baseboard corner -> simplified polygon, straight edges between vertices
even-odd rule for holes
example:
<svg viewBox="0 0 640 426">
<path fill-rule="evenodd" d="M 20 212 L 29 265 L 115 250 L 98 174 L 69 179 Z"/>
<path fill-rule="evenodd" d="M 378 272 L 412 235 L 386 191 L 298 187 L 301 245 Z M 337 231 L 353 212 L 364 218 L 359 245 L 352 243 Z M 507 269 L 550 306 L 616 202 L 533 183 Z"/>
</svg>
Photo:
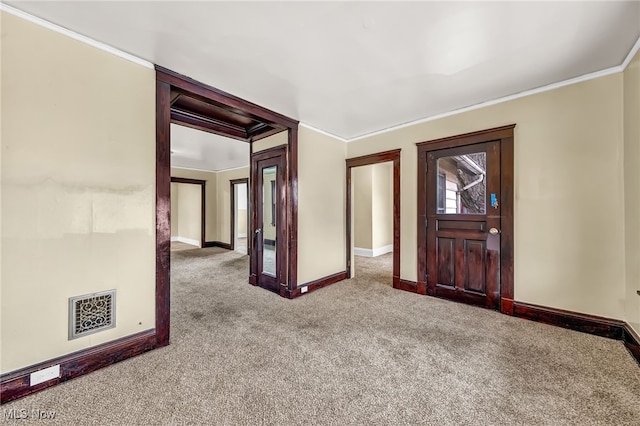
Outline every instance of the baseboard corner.
<svg viewBox="0 0 640 426">
<path fill-rule="evenodd" d="M 634 358 L 640 367 L 640 336 L 633 328 L 630 324 L 625 322 L 624 326 L 623 335 L 622 339 L 625 346 L 630 353 Z"/>
<path fill-rule="evenodd" d="M 315 280 L 311 281 L 307 283 L 300 285 L 290 293 L 290 298 L 293 299 L 303 295 L 338 282 L 342 281 L 348 278 L 346 270 Z M 307 288 L 303 293 L 302 288 Z"/>
<path fill-rule="evenodd" d="M 417 283 L 412 281 L 402 279 L 399 277 L 395 277 L 394 275 L 393 280 L 393 288 L 413 293 L 418 293 L 417 288 Z"/>
</svg>

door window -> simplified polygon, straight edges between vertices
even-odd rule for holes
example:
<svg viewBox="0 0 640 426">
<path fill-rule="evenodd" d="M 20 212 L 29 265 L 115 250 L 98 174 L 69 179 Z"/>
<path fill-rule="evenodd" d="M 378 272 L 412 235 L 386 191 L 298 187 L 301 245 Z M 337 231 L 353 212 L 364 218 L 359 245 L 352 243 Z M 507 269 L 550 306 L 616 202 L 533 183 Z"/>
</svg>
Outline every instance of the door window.
<svg viewBox="0 0 640 426">
<path fill-rule="evenodd" d="M 457 155 L 438 158 L 437 163 L 437 214 L 486 214 L 486 152 L 477 152 L 472 154 Z"/>
<path fill-rule="evenodd" d="M 263 238 L 263 268 L 262 272 L 267 275 L 274 277 L 276 276 L 276 264 L 277 212 L 277 185 L 275 184 L 277 173 L 277 165 L 262 168 L 263 178 L 263 198 L 263 206 L 262 210 L 263 214 L 263 230 L 262 234 Z"/>
</svg>

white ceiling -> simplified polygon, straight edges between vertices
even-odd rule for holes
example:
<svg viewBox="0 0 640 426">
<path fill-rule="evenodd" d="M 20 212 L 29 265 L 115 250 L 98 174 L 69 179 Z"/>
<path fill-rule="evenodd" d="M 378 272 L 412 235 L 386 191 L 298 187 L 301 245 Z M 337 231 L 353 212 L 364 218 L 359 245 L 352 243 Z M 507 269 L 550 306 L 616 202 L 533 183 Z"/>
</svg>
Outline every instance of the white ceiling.
<svg viewBox="0 0 640 426">
<path fill-rule="evenodd" d="M 61 26 L 299 120 L 306 124 L 346 139 L 521 92 L 620 65 L 640 35 L 640 2 L 359 2 L 123 2 L 47 2 L 7 1 L 14 7 Z"/>
<path fill-rule="evenodd" d="M 248 166 L 250 158 L 249 143 L 232 139 L 174 124 L 171 124 L 171 166 L 175 167 L 211 171 L 219 171 Z"/>
</svg>

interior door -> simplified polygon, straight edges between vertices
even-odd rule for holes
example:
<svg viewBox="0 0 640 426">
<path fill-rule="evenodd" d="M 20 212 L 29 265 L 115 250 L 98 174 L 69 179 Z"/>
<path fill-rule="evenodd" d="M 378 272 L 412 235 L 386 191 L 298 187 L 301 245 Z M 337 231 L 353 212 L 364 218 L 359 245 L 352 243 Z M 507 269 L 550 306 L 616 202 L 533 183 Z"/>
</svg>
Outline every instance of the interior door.
<svg viewBox="0 0 640 426">
<path fill-rule="evenodd" d="M 498 309 L 500 302 L 500 226 L 501 222 L 500 181 L 500 143 L 495 141 L 459 147 L 429 151 L 426 156 L 427 166 L 426 226 L 427 286 L 428 294 Z"/>
<path fill-rule="evenodd" d="M 285 230 L 284 210 L 285 202 L 284 184 L 285 178 L 285 155 L 277 155 L 271 157 L 255 160 L 256 174 L 256 188 L 254 188 L 256 198 L 253 234 L 253 246 L 255 250 L 252 254 L 255 258 L 255 270 L 256 284 L 272 291 L 280 293 L 281 289 L 283 273 L 284 242 L 281 236 Z"/>
</svg>

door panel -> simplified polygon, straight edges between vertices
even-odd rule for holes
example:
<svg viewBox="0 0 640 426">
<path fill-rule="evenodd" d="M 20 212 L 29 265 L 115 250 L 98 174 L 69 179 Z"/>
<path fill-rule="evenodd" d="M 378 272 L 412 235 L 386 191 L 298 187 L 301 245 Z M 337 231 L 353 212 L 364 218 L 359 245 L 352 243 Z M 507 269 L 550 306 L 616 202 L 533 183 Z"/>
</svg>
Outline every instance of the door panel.
<svg viewBox="0 0 640 426">
<path fill-rule="evenodd" d="M 251 261 L 252 269 L 250 281 L 259 286 L 278 293 L 286 292 L 285 268 L 286 254 L 284 248 L 286 227 L 281 225 L 286 224 L 286 202 L 285 179 L 286 151 L 282 149 L 275 149 L 268 152 L 255 153 L 252 157 L 252 168 L 254 168 L 255 183 L 252 183 L 252 189 L 255 205 L 253 220 L 252 257 Z"/>
<path fill-rule="evenodd" d="M 426 205 L 426 240 L 427 290 L 430 294 L 498 309 L 500 292 L 499 276 L 500 178 L 500 151 L 498 142 L 487 142 L 467 146 L 430 151 L 426 155 L 427 188 Z M 495 228 L 497 233 L 489 233 L 490 228 Z"/>
<path fill-rule="evenodd" d="M 438 283 L 442 285 L 455 286 L 455 269 L 454 265 L 455 257 L 455 239 L 451 238 L 438 238 L 437 241 L 438 269 Z"/>
<path fill-rule="evenodd" d="M 486 246 L 485 241 L 481 241 L 465 240 L 465 259 L 466 273 L 465 275 L 466 279 L 465 290 L 473 291 L 484 294 L 486 289 L 485 268 L 486 263 L 485 260 Z"/>
</svg>

